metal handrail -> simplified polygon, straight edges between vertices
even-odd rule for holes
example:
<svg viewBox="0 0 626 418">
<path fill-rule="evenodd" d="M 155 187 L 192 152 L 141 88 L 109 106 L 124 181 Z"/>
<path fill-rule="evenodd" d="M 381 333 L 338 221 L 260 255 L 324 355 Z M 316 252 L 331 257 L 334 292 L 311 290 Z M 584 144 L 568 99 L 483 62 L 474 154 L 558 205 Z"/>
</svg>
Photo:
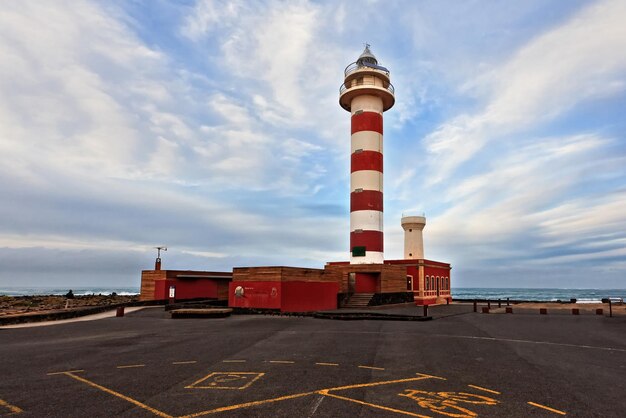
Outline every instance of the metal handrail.
<svg viewBox="0 0 626 418">
<path fill-rule="evenodd" d="M 365 67 L 358 64 L 357 62 L 354 62 L 350 64 L 344 69 L 344 77 L 353 72 L 361 68 L 367 68 L 376 70 L 375 68 L 365 66 Z M 389 71 L 386 71 L 378 70 L 384 73 L 388 76 L 390 75 Z"/>
<path fill-rule="evenodd" d="M 344 82 L 340 87 L 340 92 L 339 90 L 340 95 L 349 88 L 361 86 L 374 86 L 386 89 L 387 90 L 392 94 L 395 94 L 395 90 L 392 84 L 390 83 L 389 82 L 387 86 L 382 86 L 378 85 L 373 81 L 367 80 L 363 80 L 362 82 L 353 85 L 351 81 L 349 86 L 347 86 Z"/>
</svg>

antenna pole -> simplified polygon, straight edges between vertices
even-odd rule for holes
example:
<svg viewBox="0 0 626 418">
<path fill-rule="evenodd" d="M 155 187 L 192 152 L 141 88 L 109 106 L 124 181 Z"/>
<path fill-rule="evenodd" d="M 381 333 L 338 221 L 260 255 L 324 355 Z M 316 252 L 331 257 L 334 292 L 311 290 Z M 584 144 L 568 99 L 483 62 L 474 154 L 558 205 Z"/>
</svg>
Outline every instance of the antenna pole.
<svg viewBox="0 0 626 418">
<path fill-rule="evenodd" d="M 165 246 L 156 246 L 158 247 L 153 247 L 157 249 L 157 257 L 155 261 L 155 270 L 161 270 L 161 259 L 160 254 L 161 250 L 166 251 L 167 251 L 167 247 Z"/>
</svg>

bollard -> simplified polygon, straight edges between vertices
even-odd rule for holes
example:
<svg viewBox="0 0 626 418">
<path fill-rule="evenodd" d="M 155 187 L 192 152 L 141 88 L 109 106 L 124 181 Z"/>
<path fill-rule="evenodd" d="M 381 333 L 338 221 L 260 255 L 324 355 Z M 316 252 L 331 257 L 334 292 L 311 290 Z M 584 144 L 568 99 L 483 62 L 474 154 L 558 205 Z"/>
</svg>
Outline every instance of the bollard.
<svg viewBox="0 0 626 418">
<path fill-rule="evenodd" d="M 490 302 L 488 299 L 487 304 L 487 306 L 490 310 Z"/>
<path fill-rule="evenodd" d="M 428 316 L 428 305 L 424 305 L 423 308 L 423 315 L 424 317 Z"/>
<path fill-rule="evenodd" d="M 124 307 L 118 307 L 116 310 L 116 317 L 123 317 L 124 315 Z"/>
<path fill-rule="evenodd" d="M 511 299 L 507 297 L 506 304 L 507 302 L 507 306 L 511 305 L 510 304 L 510 302 L 509 299 Z"/>
<path fill-rule="evenodd" d="M 547 309 L 545 308 L 540 308 L 540 314 L 546 315 L 547 313 Z"/>
<path fill-rule="evenodd" d="M 473 312 L 477 312 L 477 302 L 478 301 L 474 300 L 473 305 Z"/>
<path fill-rule="evenodd" d="M 577 308 L 572 308 L 572 314 L 575 315 L 579 315 L 579 309 Z"/>
<path fill-rule="evenodd" d="M 490 312 L 490 308 L 488 307 L 482 307 L 482 313 L 484 313 L 488 314 Z"/>
<path fill-rule="evenodd" d="M 599 308 L 595 310 L 596 314 L 597 315 L 603 315 L 603 309 L 601 308 Z"/>
<path fill-rule="evenodd" d="M 610 298 L 609 301 L 609 317 L 612 317 L 612 303 Z"/>
<path fill-rule="evenodd" d="M 501 308 L 502 306 L 501 307 L 502 303 L 501 305 L 501 300 L 499 297 L 498 302 L 498 308 Z"/>
<path fill-rule="evenodd" d="M 512 314 L 513 312 L 513 308 L 511 307 L 506 307 L 505 310 L 507 314 Z"/>
</svg>

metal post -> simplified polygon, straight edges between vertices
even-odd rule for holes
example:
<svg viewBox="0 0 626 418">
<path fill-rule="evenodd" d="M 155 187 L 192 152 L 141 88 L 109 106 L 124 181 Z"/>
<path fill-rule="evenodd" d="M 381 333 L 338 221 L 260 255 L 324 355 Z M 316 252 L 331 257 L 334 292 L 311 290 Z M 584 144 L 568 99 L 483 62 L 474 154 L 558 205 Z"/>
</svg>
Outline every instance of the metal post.
<svg viewBox="0 0 626 418">
<path fill-rule="evenodd" d="M 477 302 L 475 299 L 473 302 L 473 312 L 477 312 Z"/>
<path fill-rule="evenodd" d="M 501 300 L 499 297 L 498 302 L 498 307 L 501 308 Z"/>
<path fill-rule="evenodd" d="M 423 315 L 424 317 L 428 316 L 428 305 L 423 305 Z"/>
<path fill-rule="evenodd" d="M 610 298 L 609 301 L 609 317 L 612 317 L 612 303 Z"/>
<path fill-rule="evenodd" d="M 509 306 L 509 297 L 507 297 L 507 306 Z"/>
<path fill-rule="evenodd" d="M 487 308 L 490 309 L 490 300 L 487 300 Z"/>
</svg>

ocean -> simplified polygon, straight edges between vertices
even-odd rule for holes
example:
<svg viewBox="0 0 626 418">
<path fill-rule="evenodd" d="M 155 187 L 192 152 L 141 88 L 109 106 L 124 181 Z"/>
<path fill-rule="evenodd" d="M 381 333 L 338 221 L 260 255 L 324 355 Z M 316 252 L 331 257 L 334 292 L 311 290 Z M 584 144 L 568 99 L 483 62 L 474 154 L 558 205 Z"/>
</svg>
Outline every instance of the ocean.
<svg viewBox="0 0 626 418">
<path fill-rule="evenodd" d="M 572 289 L 550 288 L 452 288 L 452 295 L 453 299 L 488 299 L 493 300 L 510 298 L 512 300 L 545 301 L 568 301 L 574 298 L 580 303 L 600 303 L 602 298 L 619 297 L 626 299 L 626 289 Z"/>
<path fill-rule="evenodd" d="M 493 300 L 510 298 L 512 300 L 547 301 L 568 301 L 573 298 L 582 303 L 600 302 L 602 298 L 613 297 L 620 297 L 626 300 L 626 289 L 570 289 L 548 288 L 452 288 L 452 295 L 454 299 L 489 299 Z M 139 294 L 139 287 L 117 287 L 113 288 L 101 287 L 84 287 L 76 288 L 56 286 L 58 287 L 0 287 L 0 295 L 11 296 L 40 295 L 65 295 L 70 288 L 75 295 L 85 295 L 96 294 L 108 295 L 114 292 L 119 295 L 134 295 Z"/>
</svg>

